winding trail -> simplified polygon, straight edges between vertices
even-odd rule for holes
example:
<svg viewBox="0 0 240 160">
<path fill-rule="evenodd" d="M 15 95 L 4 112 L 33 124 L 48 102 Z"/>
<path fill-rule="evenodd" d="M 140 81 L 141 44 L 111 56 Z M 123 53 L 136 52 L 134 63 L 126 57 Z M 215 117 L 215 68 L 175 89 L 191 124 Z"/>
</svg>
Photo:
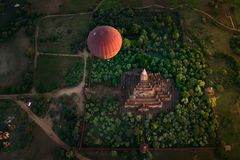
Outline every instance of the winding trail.
<svg viewBox="0 0 240 160">
<path fill-rule="evenodd" d="M 240 33 L 240 29 L 236 29 L 228 26 L 219 21 L 207 13 L 203 11 L 196 8 L 192 8 L 193 10 L 207 17 L 216 23 L 220 26 L 227 30 L 231 31 L 232 32 L 238 33 L 239 34 Z"/>
<path fill-rule="evenodd" d="M 226 25 L 215 18 L 206 12 L 202 10 L 196 8 L 190 7 L 186 5 L 184 7 L 192 10 L 198 13 L 199 14 L 200 14 L 207 17 L 209 19 L 215 22 L 216 24 L 225 29 L 228 31 L 235 32 L 233 33 L 238 33 L 238 34 L 240 33 L 240 29 L 233 28 Z M 142 7 L 138 7 L 135 9 L 144 9 L 154 7 L 163 8 L 161 9 L 175 10 L 179 8 L 178 6 L 173 8 L 169 7 L 166 7 L 161 5 L 153 4 L 154 5 L 150 5 Z"/>
</svg>

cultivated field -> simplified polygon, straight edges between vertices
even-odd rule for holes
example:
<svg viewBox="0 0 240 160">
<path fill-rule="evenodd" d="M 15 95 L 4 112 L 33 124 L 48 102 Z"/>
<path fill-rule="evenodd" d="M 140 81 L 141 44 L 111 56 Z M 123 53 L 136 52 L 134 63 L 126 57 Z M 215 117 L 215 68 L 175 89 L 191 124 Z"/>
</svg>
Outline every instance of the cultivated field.
<svg viewBox="0 0 240 160">
<path fill-rule="evenodd" d="M 54 17 L 48 18 L 41 20 L 40 24 L 39 37 L 38 39 L 39 49 L 40 52 L 50 53 L 65 54 L 76 54 L 78 49 L 83 47 L 85 43 L 87 35 L 89 21 L 90 19 L 90 15 L 75 15 L 77 16 L 58 17 Z"/>
<path fill-rule="evenodd" d="M 37 91 L 40 92 L 45 92 L 52 91 L 59 88 L 63 87 L 72 86 L 72 83 L 69 82 L 69 77 L 71 80 L 71 78 L 79 80 L 79 83 L 82 79 L 83 67 L 83 63 L 81 58 L 70 57 L 52 56 L 45 55 L 41 55 L 38 59 L 38 64 L 36 72 L 36 78 L 35 76 L 36 81 L 35 86 Z M 77 65 L 80 64 L 80 66 L 77 71 L 75 69 L 76 65 Z M 72 77 L 72 74 L 76 74 L 74 75 Z"/>
</svg>

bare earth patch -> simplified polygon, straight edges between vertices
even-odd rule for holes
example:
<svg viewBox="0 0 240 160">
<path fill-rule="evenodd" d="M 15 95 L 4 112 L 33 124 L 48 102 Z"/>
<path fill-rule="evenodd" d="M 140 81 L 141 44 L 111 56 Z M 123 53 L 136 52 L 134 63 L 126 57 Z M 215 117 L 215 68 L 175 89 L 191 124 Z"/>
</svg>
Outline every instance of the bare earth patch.
<svg viewBox="0 0 240 160">
<path fill-rule="evenodd" d="M 31 11 L 34 13 L 38 13 L 49 14 L 58 13 L 63 2 L 63 0 L 32 0 Z"/>
<path fill-rule="evenodd" d="M 40 128 L 36 126 L 34 129 L 33 134 L 33 139 L 31 144 L 24 149 L 22 150 L 18 150 L 13 152 L 5 153 L 1 153 L 0 155 L 0 159 L 3 160 L 22 160 L 20 159 L 29 160 L 54 160 L 54 158 L 52 155 L 53 150 L 59 146 L 53 142 Z"/>
<path fill-rule="evenodd" d="M 30 45 L 29 39 L 26 36 L 23 29 L 16 34 L 15 38 L 4 44 L 0 46 L 0 87 L 12 85 L 17 84 L 21 81 L 23 72 L 26 70 L 27 65 L 28 61 L 24 53 Z"/>
</svg>

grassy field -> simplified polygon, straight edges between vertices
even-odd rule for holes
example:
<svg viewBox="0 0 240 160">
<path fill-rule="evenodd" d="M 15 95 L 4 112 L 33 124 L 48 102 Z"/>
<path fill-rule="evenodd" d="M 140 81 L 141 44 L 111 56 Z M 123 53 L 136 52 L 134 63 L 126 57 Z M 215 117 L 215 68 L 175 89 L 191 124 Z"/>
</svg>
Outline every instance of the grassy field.
<svg viewBox="0 0 240 160">
<path fill-rule="evenodd" d="M 44 92 L 51 91 L 57 89 L 61 87 L 65 87 L 67 86 L 66 81 L 66 77 L 69 70 L 76 64 L 80 62 L 82 64 L 82 68 L 80 70 L 82 74 L 83 70 L 83 63 L 81 58 L 69 57 L 51 56 L 47 56 L 43 55 L 38 58 L 38 64 L 36 74 L 36 83 L 35 85 L 38 92 Z"/>
<path fill-rule="evenodd" d="M 214 81 L 216 81 L 224 87 L 224 91 L 218 92 L 217 93 L 217 106 L 216 110 L 219 118 L 219 136 L 222 143 L 222 145 L 228 144 L 232 145 L 232 151 L 228 153 L 227 154 L 230 160 L 233 160 L 240 159 L 240 136 L 239 138 L 240 132 L 240 100 L 239 102 L 240 96 L 240 88 L 234 83 L 234 79 L 236 70 L 236 68 L 234 68 L 233 63 L 227 59 L 223 57 L 215 57 L 214 55 L 214 58 L 210 58 L 208 59 L 208 63 L 212 69 L 214 73 L 209 77 Z"/>
<path fill-rule="evenodd" d="M 60 17 L 43 19 L 40 23 L 39 37 L 38 41 L 39 47 L 39 51 L 42 52 L 50 53 L 67 54 L 76 54 L 78 49 L 81 48 L 81 44 L 84 45 L 88 32 L 88 27 L 90 16 L 91 15 L 75 15 L 77 16 Z"/>
<path fill-rule="evenodd" d="M 220 122 L 219 133 L 222 143 L 228 145 L 230 144 L 232 147 L 232 151 L 227 153 L 227 155 L 229 158 L 229 160 L 233 160 L 240 159 L 240 136 L 239 138 L 240 132 L 240 100 L 239 102 L 240 96 L 240 89 L 228 88 L 230 89 L 226 89 L 223 93 L 219 95 L 221 97 L 218 99 L 217 106 L 217 111 L 219 118 Z"/>
<path fill-rule="evenodd" d="M 84 0 L 63 0 L 63 3 L 60 9 L 60 12 L 65 13 L 71 13 L 82 12 L 93 11 L 95 7 L 96 7 L 98 3 L 99 4 L 101 0 L 86 0 L 88 1 Z"/>
<path fill-rule="evenodd" d="M 0 155 L 0 159 L 3 160 L 58 160 L 60 159 L 55 159 L 52 153 L 58 146 L 55 142 L 54 142 L 37 126 L 35 126 L 33 132 L 33 138 L 31 143 L 25 149 L 13 151 L 14 152 L 9 152 L 1 153 Z"/>
<path fill-rule="evenodd" d="M 208 21 L 205 23 L 201 21 L 201 16 L 194 12 L 190 10 L 183 10 L 185 11 L 180 11 L 181 14 L 185 20 L 185 25 L 187 30 L 191 31 L 201 42 L 207 49 L 209 53 L 209 54 L 213 54 L 216 52 L 222 52 L 232 57 L 238 62 L 240 63 L 240 57 L 234 54 L 230 48 L 229 41 L 232 35 L 232 33 L 226 31 L 218 27 L 211 23 L 211 21 Z"/>
</svg>

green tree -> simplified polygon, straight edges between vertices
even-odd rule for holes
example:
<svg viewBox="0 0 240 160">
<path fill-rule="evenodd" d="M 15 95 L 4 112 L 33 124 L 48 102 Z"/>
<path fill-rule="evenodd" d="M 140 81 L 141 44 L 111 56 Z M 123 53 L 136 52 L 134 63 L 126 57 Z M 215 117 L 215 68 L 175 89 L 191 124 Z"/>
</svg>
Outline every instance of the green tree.
<svg viewBox="0 0 240 160">
<path fill-rule="evenodd" d="M 131 41 L 129 39 L 125 38 L 123 40 L 123 49 L 129 49 L 131 46 Z"/>
</svg>

